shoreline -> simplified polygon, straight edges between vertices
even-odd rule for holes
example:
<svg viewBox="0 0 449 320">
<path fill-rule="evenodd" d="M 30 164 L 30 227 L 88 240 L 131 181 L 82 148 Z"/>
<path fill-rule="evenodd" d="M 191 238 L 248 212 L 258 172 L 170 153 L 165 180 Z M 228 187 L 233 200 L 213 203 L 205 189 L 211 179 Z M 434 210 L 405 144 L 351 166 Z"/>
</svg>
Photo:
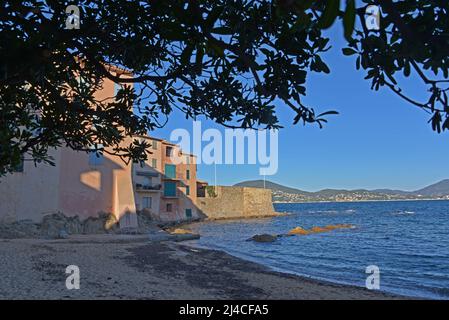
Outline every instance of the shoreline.
<svg viewBox="0 0 449 320">
<path fill-rule="evenodd" d="M 280 276 L 289 278 L 291 277 L 299 279 L 301 281 L 307 281 L 314 282 L 321 285 L 335 287 L 344 289 L 345 288 L 349 288 L 357 290 L 360 290 L 372 293 L 376 295 L 378 294 L 388 299 L 396 299 L 419 300 L 425 300 L 426 298 L 414 296 L 409 296 L 401 295 L 385 291 L 379 290 L 369 290 L 363 287 L 351 284 L 334 281 L 327 279 L 322 279 L 311 276 L 304 274 L 299 274 L 292 271 L 282 269 L 269 266 L 262 263 L 258 261 L 254 261 L 242 255 L 238 255 L 231 252 L 228 252 L 223 249 L 219 249 L 211 248 L 194 244 L 184 243 L 183 245 L 197 249 L 207 250 L 220 252 L 224 254 L 232 257 L 236 259 L 242 260 L 248 263 L 254 264 L 266 269 L 267 271 Z"/>
<path fill-rule="evenodd" d="M 282 202 L 274 201 L 271 203 L 276 204 L 306 204 L 311 203 L 309 204 L 326 203 L 349 203 L 370 202 L 399 202 L 404 201 L 402 202 L 421 201 L 449 201 L 449 199 L 388 199 L 384 200 L 363 200 L 343 201 L 331 201 L 327 200 L 321 201 L 315 201 L 295 202 Z"/>
<path fill-rule="evenodd" d="M 278 300 L 283 299 L 293 300 L 300 299 L 415 299 L 349 285 L 343 285 L 273 270 L 261 264 L 236 257 L 223 251 L 198 247 L 192 243 L 154 242 L 129 236 L 126 242 L 121 241 L 111 242 L 109 237 L 96 236 L 94 241 L 88 236 L 65 240 L 46 240 L 26 239 L 0 240 L 0 253 L 3 258 L 0 262 L 0 299 L 184 299 L 188 300 L 195 299 L 253 299 L 257 300 L 268 299 Z M 81 290 L 66 290 L 65 285 L 66 276 L 65 267 L 73 264 L 79 266 L 81 274 Z"/>
<path fill-rule="evenodd" d="M 351 288 L 370 292 L 376 294 L 384 295 L 391 299 L 427 300 L 432 298 L 416 296 L 410 296 L 379 290 L 369 290 L 363 287 L 352 284 L 335 281 L 328 279 L 318 278 L 305 274 L 300 274 L 289 270 L 273 267 L 260 261 L 246 257 L 244 254 L 238 254 L 227 251 L 223 248 L 218 248 L 210 247 L 196 243 L 192 243 L 188 241 L 182 245 L 185 245 L 194 248 L 199 249 L 217 251 L 222 253 L 247 262 L 249 263 L 258 265 L 274 273 L 279 275 L 295 277 L 303 281 L 315 282 L 319 284 L 334 286 L 341 288 Z M 190 230 L 191 225 L 195 231 L 195 225 L 205 223 L 216 223 L 224 220 L 227 221 L 231 220 L 235 221 L 246 220 L 253 220 L 255 217 L 246 217 L 244 218 L 211 220 L 196 221 L 184 224 L 182 227 Z M 266 219 L 270 219 L 277 216 L 268 216 L 266 217 L 261 217 L 255 220 Z M 289 215 L 287 212 L 283 217 Z"/>
</svg>

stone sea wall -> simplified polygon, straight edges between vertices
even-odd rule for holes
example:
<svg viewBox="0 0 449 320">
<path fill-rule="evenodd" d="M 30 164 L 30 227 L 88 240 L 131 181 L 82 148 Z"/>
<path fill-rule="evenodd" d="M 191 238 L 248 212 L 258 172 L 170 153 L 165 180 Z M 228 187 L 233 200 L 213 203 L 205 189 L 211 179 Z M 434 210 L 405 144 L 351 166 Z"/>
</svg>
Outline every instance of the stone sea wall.
<svg viewBox="0 0 449 320">
<path fill-rule="evenodd" d="M 259 188 L 243 187 L 217 186 L 216 188 L 212 187 L 209 187 L 211 191 L 206 193 L 205 198 L 198 198 L 198 206 L 203 213 L 210 219 L 225 219 L 248 218 L 276 216 L 276 214 L 273 207 L 271 190 Z"/>
</svg>

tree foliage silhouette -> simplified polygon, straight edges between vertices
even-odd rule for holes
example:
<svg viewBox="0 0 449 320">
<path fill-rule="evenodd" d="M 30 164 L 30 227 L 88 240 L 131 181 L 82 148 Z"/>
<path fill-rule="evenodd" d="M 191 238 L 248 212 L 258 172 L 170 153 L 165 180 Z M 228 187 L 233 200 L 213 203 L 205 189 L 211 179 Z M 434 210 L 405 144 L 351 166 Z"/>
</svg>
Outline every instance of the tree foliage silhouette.
<svg viewBox="0 0 449 320">
<path fill-rule="evenodd" d="M 329 38 L 323 35 L 323 30 L 341 21 L 348 46 L 341 53 L 355 58 L 355 67 L 364 71 L 374 90 L 386 87 L 408 102 L 428 112 L 432 127 L 437 133 L 449 128 L 448 81 L 449 25 L 449 2 L 445 0 L 364 1 L 358 8 L 355 1 L 323 0 L 212 0 L 94 1 L 82 0 L 75 4 L 64 1 L 4 1 L 0 5 L 0 175 L 13 170 L 22 159 L 52 163 L 49 148 L 65 146 L 86 152 L 101 145 L 105 147 L 104 151 L 122 157 L 125 161 L 145 159 L 147 145 L 136 140 L 131 145 L 122 145 L 126 136 L 142 134 L 164 125 L 171 112 L 176 109 L 192 119 L 203 116 L 225 126 L 248 128 L 280 128 L 275 106 L 291 108 L 294 123 L 314 123 L 321 127 L 335 111 L 316 112 L 315 108 L 304 103 L 307 76 L 309 72 L 328 73 L 332 72 L 321 55 L 330 49 Z M 428 99 L 420 102 L 400 89 L 399 82 L 414 74 L 428 87 Z M 369 31 L 365 24 L 365 9 L 368 4 L 381 6 L 381 29 Z M 102 85 L 105 78 L 122 86 L 113 99 L 99 101 L 94 94 Z M 80 29 L 65 29 L 73 17 L 66 14 L 66 6 L 76 4 L 80 11 Z M 133 72 L 131 78 L 112 70 L 112 64 Z"/>
</svg>

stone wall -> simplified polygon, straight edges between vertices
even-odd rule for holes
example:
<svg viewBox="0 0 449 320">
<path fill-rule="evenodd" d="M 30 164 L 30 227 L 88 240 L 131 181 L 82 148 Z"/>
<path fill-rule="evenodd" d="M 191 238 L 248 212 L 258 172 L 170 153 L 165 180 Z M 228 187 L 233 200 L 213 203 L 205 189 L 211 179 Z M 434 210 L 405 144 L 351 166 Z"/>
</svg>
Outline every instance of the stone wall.
<svg viewBox="0 0 449 320">
<path fill-rule="evenodd" d="M 272 216 L 276 215 L 273 208 L 271 190 L 259 188 L 239 187 L 217 186 L 215 192 L 216 196 L 215 197 L 207 192 L 204 198 L 198 198 L 197 200 L 198 206 L 209 219 L 223 219 L 246 218 Z"/>
</svg>

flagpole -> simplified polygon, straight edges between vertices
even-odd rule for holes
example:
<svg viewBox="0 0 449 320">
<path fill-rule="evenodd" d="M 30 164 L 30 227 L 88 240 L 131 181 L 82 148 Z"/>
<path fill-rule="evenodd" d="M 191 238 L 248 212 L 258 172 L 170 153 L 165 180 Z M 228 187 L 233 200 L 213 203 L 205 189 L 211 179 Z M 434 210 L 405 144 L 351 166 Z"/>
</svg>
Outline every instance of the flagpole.
<svg viewBox="0 0 449 320">
<path fill-rule="evenodd" d="M 216 163 L 214 160 L 214 170 L 215 186 L 215 193 L 217 189 L 217 170 Z"/>
</svg>

